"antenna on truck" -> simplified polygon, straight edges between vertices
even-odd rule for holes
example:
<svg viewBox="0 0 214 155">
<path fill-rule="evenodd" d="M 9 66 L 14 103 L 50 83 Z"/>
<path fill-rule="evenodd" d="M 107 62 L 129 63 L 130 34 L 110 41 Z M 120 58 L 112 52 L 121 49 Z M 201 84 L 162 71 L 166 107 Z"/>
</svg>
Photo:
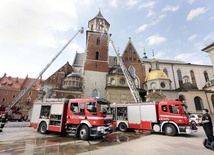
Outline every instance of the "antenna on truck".
<svg viewBox="0 0 214 155">
<path fill-rule="evenodd" d="M 82 33 L 84 32 L 84 28 L 82 26 L 80 30 L 78 30 L 78 31 L 64 46 L 52 59 L 42 70 L 37 77 L 33 80 L 32 81 L 29 85 L 28 87 L 27 87 L 22 91 L 21 92 L 13 101 L 11 104 L 10 108 L 12 108 L 24 95 L 38 80 L 42 75 L 50 66 L 63 51 L 70 43 L 77 35 L 79 33 L 83 34 Z"/>
</svg>

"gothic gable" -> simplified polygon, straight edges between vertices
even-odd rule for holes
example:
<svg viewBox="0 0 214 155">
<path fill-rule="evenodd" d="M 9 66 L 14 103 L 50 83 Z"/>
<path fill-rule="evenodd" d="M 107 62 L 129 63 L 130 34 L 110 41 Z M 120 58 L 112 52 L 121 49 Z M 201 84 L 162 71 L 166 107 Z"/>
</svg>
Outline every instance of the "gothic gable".
<svg viewBox="0 0 214 155">
<path fill-rule="evenodd" d="M 134 46 L 131 41 L 131 39 L 129 39 L 129 40 L 124 51 L 122 55 L 122 59 L 124 63 L 141 63 L 141 60 Z"/>
</svg>

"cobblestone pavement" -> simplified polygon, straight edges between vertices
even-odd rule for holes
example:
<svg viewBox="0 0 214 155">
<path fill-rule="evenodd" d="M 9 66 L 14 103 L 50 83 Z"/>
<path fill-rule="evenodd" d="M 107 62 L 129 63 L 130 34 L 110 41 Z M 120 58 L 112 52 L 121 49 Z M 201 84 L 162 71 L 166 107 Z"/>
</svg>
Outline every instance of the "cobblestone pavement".
<svg viewBox="0 0 214 155">
<path fill-rule="evenodd" d="M 130 140 L 135 136 L 129 137 L 130 133 L 123 133 L 119 140 L 117 139 L 113 139 L 112 142 L 102 143 L 102 140 L 82 141 L 78 140 L 73 137 L 62 137 L 57 134 L 51 134 L 43 135 L 37 132 L 33 128 L 29 127 L 29 122 L 9 122 L 5 127 L 0 135 L 0 154 L 9 155 L 23 155 L 38 154 L 65 155 L 72 155 L 76 154 L 81 155 L 107 155 L 105 154 L 114 155 L 140 155 L 144 154 L 161 155 L 206 155 L 213 155 L 214 151 L 204 148 L 202 143 L 205 137 L 206 137 L 204 133 L 203 128 L 199 126 L 197 132 L 191 135 L 180 135 L 173 137 L 167 136 L 160 134 L 152 134 L 147 136 L 143 136 Z"/>
</svg>

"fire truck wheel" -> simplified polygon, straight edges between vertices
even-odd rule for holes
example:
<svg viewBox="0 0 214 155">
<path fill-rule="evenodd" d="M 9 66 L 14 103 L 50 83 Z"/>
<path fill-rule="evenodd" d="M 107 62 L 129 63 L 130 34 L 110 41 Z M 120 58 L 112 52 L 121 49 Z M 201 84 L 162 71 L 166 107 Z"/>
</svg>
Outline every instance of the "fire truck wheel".
<svg viewBox="0 0 214 155">
<path fill-rule="evenodd" d="M 198 124 L 194 121 L 191 121 L 191 124 L 195 126 Z"/>
<path fill-rule="evenodd" d="M 40 123 L 39 127 L 39 131 L 42 135 L 43 134 L 47 133 L 47 126 L 46 122 L 42 122 L 43 123 Z"/>
<path fill-rule="evenodd" d="M 164 128 L 164 133 L 169 136 L 175 136 L 177 132 L 175 127 L 171 124 L 166 124 Z"/>
<path fill-rule="evenodd" d="M 125 132 L 127 131 L 127 127 L 126 123 L 122 122 L 120 124 L 119 122 L 118 128 L 120 131 Z"/>
<path fill-rule="evenodd" d="M 89 138 L 89 130 L 87 126 L 86 125 L 82 125 L 84 126 L 81 126 L 79 132 L 79 136 L 81 140 L 88 140 Z"/>
</svg>

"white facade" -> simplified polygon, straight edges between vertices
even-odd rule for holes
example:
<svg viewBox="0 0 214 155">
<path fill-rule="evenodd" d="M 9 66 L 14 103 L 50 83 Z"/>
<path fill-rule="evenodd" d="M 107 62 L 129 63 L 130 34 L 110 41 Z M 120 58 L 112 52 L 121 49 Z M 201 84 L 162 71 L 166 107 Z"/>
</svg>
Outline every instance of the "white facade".
<svg viewBox="0 0 214 155">
<path fill-rule="evenodd" d="M 185 63 L 181 64 L 171 63 L 163 63 L 159 62 L 159 67 L 162 72 L 165 68 L 167 70 L 168 74 L 167 74 L 169 78 L 172 82 L 171 84 L 172 90 L 178 89 L 180 87 L 179 85 L 177 72 L 178 68 L 181 72 L 182 76 L 182 78 L 186 75 L 190 77 L 189 80 L 190 83 L 192 83 L 192 81 L 190 73 L 191 69 L 194 73 L 198 89 L 201 90 L 202 90 L 205 85 L 206 85 L 206 81 L 204 75 L 204 71 L 206 71 L 208 73 L 209 79 L 212 79 L 213 73 L 213 67 L 208 65 L 198 65 Z M 146 62 L 144 61 L 146 73 L 146 76 L 149 72 L 150 67 L 151 68 L 150 62 L 148 61 Z M 184 81 L 183 82 L 184 84 Z"/>
<path fill-rule="evenodd" d="M 106 98 L 106 88 L 105 90 L 106 84 L 106 74 L 108 73 L 103 72 L 89 71 L 85 71 L 84 76 L 84 84 L 85 90 L 84 88 L 85 94 L 84 92 L 85 98 L 92 97 L 93 92 L 93 90 L 96 95 L 95 91 L 97 91 L 97 95 L 93 97 L 96 97 L 98 95 L 99 97 Z"/>
</svg>

